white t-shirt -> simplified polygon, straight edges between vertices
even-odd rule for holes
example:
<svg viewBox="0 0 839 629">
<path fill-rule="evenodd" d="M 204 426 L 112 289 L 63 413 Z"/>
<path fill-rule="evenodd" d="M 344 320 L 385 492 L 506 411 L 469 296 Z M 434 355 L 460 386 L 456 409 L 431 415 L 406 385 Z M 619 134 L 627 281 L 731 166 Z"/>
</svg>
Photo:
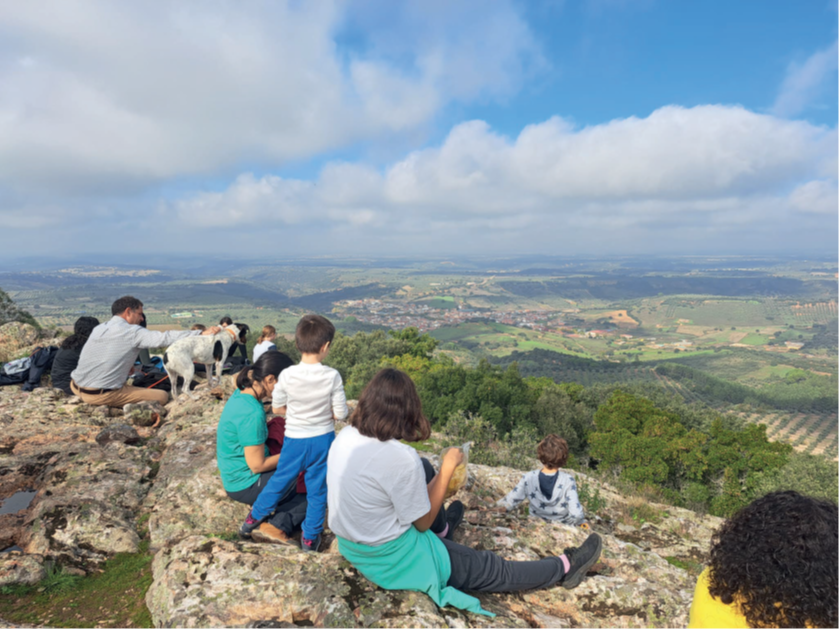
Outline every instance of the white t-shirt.
<svg viewBox="0 0 839 629">
<path fill-rule="evenodd" d="M 262 354 L 272 349 L 276 349 L 276 344 L 269 340 L 265 340 L 255 345 L 253 351 L 253 362 L 255 363 Z"/>
<path fill-rule="evenodd" d="M 428 513 L 431 509 L 422 461 L 414 449 L 396 440 L 381 441 L 361 435 L 356 428 L 349 426 L 340 431 L 330 449 L 327 466 L 328 510 L 328 527 L 337 535 L 353 542 L 377 546 L 399 537 L 418 519 Z"/>
<path fill-rule="evenodd" d="M 333 415 L 339 419 L 344 419 L 349 413 L 341 377 L 337 370 L 318 363 L 313 364 L 301 363 L 282 370 L 273 391 L 272 402 L 273 407 L 286 407 L 285 437 L 304 438 L 316 437 L 334 431 Z"/>
</svg>

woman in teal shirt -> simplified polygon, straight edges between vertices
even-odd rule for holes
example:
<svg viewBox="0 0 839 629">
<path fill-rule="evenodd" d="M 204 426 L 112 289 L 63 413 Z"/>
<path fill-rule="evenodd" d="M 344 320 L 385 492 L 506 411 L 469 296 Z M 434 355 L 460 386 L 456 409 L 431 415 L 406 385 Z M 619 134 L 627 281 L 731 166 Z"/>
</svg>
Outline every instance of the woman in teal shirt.
<svg viewBox="0 0 839 629">
<path fill-rule="evenodd" d="M 270 397 L 281 370 L 294 364 L 288 356 L 278 351 L 268 351 L 263 354 L 252 367 L 241 370 L 236 381 L 238 388 L 226 403 L 221 415 L 217 432 L 217 461 L 224 487 L 229 497 L 245 504 L 252 505 L 276 469 L 279 454 L 270 457 L 265 443 L 268 437 L 266 416 L 262 400 Z M 305 517 L 307 503 L 305 494 L 297 493 L 294 483 L 278 505 L 274 513 L 252 533 L 253 540 L 280 543 L 287 543 L 291 535 L 300 525 Z"/>
</svg>

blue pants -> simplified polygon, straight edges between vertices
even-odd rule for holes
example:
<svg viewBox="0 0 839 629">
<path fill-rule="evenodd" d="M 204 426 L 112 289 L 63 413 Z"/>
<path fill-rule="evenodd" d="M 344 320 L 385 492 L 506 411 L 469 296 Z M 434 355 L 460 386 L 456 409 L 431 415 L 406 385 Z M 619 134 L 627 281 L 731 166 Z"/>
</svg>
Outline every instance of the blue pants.
<svg viewBox="0 0 839 629">
<path fill-rule="evenodd" d="M 313 541 L 323 530 L 327 499 L 326 477 L 328 451 L 335 438 L 334 431 L 317 437 L 297 439 L 286 436 L 281 451 L 276 470 L 253 504 L 252 517 L 260 521 L 272 514 L 278 503 L 296 481 L 298 474 L 304 470 L 308 504 L 302 527 L 303 536 Z"/>
</svg>

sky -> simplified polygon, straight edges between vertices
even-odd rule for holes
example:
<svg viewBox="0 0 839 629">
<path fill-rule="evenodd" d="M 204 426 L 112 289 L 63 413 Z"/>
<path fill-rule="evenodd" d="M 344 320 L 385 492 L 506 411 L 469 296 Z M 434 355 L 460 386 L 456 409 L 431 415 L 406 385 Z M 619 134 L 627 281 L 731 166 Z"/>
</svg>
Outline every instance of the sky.
<svg viewBox="0 0 839 629">
<path fill-rule="evenodd" d="M 837 254 L 837 5 L 835 1 L 675 2 L 660 0 L 572 0 L 262 1 L 186 0 L 149 2 L 0 0 L 0 260 L 35 254 L 112 254 L 115 262 L 141 262 L 153 254 L 246 257 L 511 255 Z"/>
</svg>

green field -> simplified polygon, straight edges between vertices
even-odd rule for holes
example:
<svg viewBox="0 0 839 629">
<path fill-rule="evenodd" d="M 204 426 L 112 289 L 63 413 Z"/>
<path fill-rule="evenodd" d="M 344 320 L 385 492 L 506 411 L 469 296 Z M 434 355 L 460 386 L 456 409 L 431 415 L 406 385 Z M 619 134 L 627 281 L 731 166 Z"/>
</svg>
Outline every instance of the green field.
<svg viewBox="0 0 839 629">
<path fill-rule="evenodd" d="M 709 405 L 723 413 L 775 413 L 777 435 L 796 441 L 796 447 L 829 450 L 830 417 L 811 417 L 813 409 L 836 412 L 824 406 L 826 385 L 837 374 L 837 298 L 835 261 L 696 259 L 676 263 L 616 260 L 502 261 L 424 261 L 391 266 L 370 261 L 338 264 L 204 263 L 204 271 L 163 270 L 146 277 L 94 275 L 68 276 L 59 272 L 0 274 L 0 287 L 7 288 L 14 300 L 46 326 L 70 327 L 81 314 L 110 318 L 109 305 L 119 295 L 132 294 L 143 300 L 150 325 L 187 328 L 198 322 L 211 326 L 224 315 L 248 324 L 256 335 L 264 324 L 274 325 L 281 334 L 292 334 L 302 313 L 314 311 L 328 315 L 345 334 L 402 325 L 416 317 L 416 304 L 430 307 L 430 329 L 461 306 L 463 315 L 483 318 L 432 330 L 441 351 L 460 363 L 475 364 L 485 357 L 494 361 L 546 350 L 568 357 L 571 362 L 557 367 L 561 378 L 585 384 L 603 382 L 654 382 L 689 401 Z M 707 396 L 701 384 L 661 377 L 653 368 L 662 363 L 679 364 L 722 381 L 753 389 L 764 407 L 733 408 Z M 535 311 L 550 311 L 519 327 L 490 322 Z M 191 312 L 191 318 L 172 319 L 172 313 Z M 787 341 L 806 344 L 798 350 L 785 347 Z M 813 406 L 801 402 L 810 390 L 813 394 Z M 775 400 L 784 408 L 769 408 L 765 400 Z M 573 363 L 573 359 L 594 359 L 591 364 Z M 810 409 L 800 413 L 782 409 Z"/>
</svg>

